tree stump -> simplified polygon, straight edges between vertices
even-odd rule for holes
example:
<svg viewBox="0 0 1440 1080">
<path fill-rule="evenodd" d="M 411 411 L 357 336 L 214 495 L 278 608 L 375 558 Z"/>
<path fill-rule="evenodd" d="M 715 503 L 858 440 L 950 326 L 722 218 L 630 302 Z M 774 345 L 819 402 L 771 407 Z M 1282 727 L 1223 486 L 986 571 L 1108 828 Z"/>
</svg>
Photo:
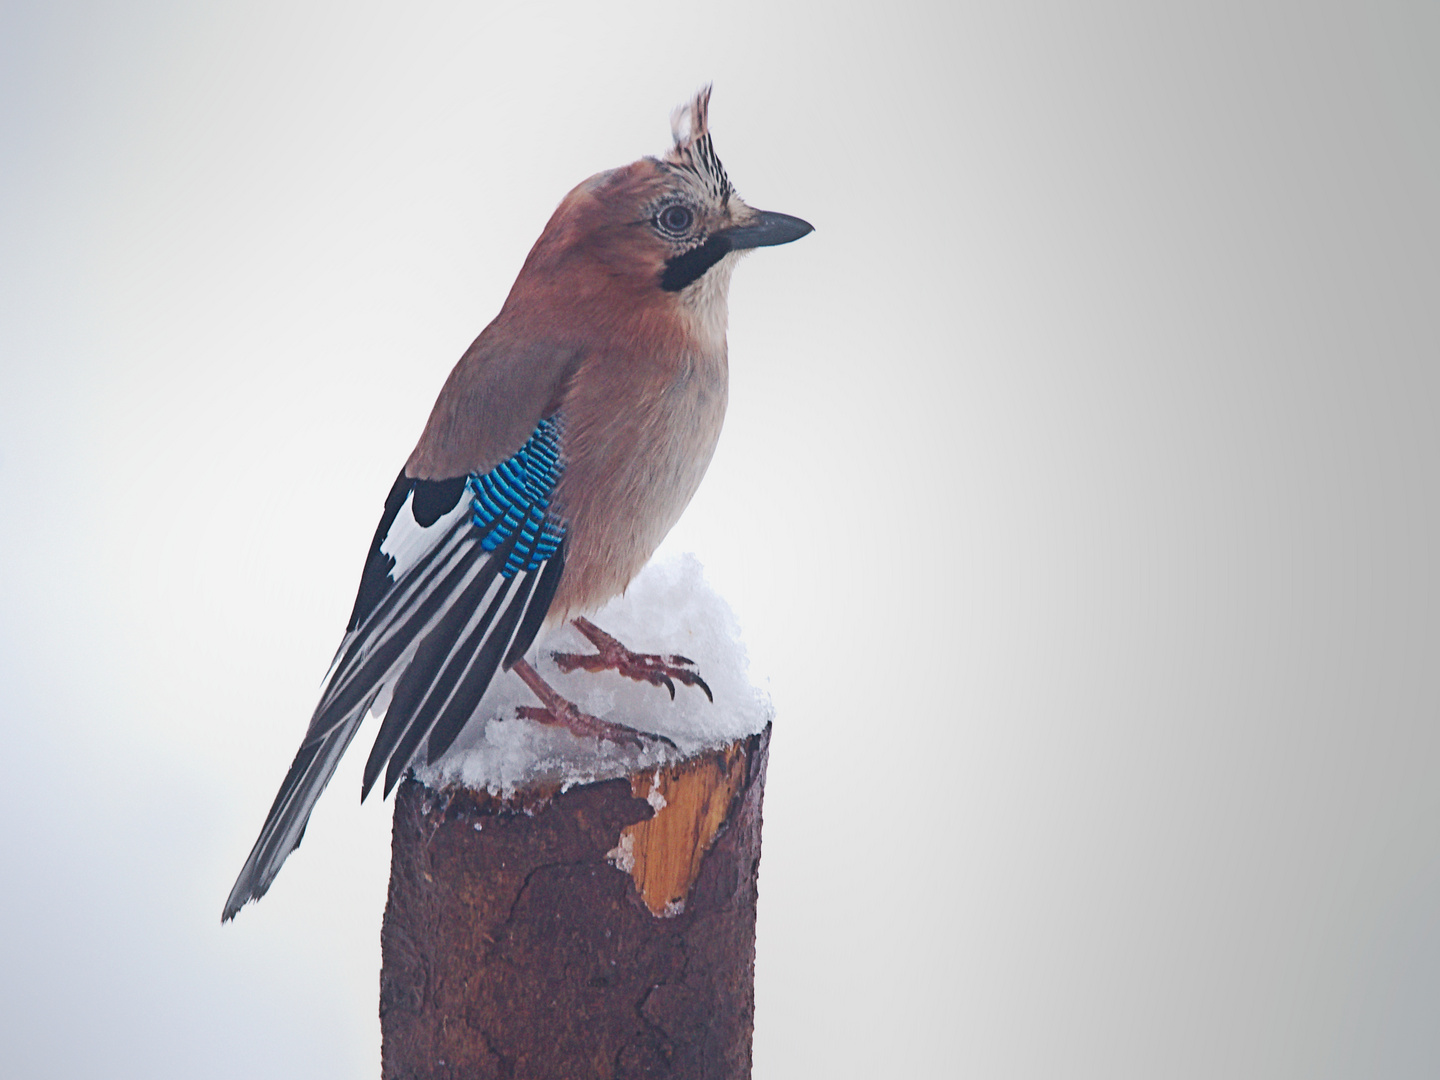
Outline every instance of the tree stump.
<svg viewBox="0 0 1440 1080">
<path fill-rule="evenodd" d="M 646 1077 L 727 1080 L 750 1077 L 755 926 L 762 803 L 770 729 L 673 764 L 562 791 L 555 785 L 518 790 L 509 798 L 456 786 L 434 791 L 415 779 L 405 781 L 396 794 L 390 891 L 382 931 L 382 1072 L 386 1080 L 577 1080 Z"/>
</svg>

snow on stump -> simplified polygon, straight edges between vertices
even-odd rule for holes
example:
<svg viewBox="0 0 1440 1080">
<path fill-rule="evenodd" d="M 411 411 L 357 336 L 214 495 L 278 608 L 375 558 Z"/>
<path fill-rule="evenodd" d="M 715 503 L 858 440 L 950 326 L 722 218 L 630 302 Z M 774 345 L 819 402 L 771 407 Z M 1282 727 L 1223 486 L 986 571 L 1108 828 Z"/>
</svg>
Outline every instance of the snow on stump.
<svg viewBox="0 0 1440 1080">
<path fill-rule="evenodd" d="M 613 673 L 561 675 L 549 661 L 549 651 L 586 651 L 585 640 L 568 628 L 542 642 L 540 674 L 585 711 L 672 739 L 677 749 L 654 743 L 642 749 L 589 740 L 512 717 L 529 694 L 512 674 L 497 680 L 475 720 L 448 754 L 397 789 L 389 895 L 382 933 L 382 1072 L 386 1080 L 665 1077 L 726 1080 L 750 1076 L 755 926 L 762 801 L 770 732 L 768 699 L 749 684 L 732 613 L 704 583 L 698 562 L 689 557 L 647 568 L 624 597 L 593 618 L 630 647 L 694 658 L 716 697 L 713 706 L 698 689 L 679 686 L 673 704 L 664 690 L 631 682 Z"/>
</svg>

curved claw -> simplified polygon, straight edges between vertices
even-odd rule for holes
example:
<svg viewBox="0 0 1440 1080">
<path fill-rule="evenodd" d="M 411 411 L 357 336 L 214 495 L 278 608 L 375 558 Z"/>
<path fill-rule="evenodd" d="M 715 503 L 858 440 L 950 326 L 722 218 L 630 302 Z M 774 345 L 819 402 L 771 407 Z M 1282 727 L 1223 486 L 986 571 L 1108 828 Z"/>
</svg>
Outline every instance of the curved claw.
<svg viewBox="0 0 1440 1080">
<path fill-rule="evenodd" d="M 561 671 L 567 673 L 580 669 L 594 672 L 612 670 L 632 679 L 667 689 L 673 702 L 677 695 L 676 682 L 700 688 L 712 704 L 715 694 L 695 669 L 695 661 L 680 654 L 667 655 L 638 653 L 631 650 L 587 619 L 581 617 L 573 620 L 574 625 L 597 649 L 597 653 L 585 655 L 573 653 L 551 652 L 552 658 Z"/>
<path fill-rule="evenodd" d="M 709 701 L 713 704 L 714 700 L 714 695 L 707 683 L 697 674 L 694 675 L 694 682 L 706 695 Z"/>
</svg>

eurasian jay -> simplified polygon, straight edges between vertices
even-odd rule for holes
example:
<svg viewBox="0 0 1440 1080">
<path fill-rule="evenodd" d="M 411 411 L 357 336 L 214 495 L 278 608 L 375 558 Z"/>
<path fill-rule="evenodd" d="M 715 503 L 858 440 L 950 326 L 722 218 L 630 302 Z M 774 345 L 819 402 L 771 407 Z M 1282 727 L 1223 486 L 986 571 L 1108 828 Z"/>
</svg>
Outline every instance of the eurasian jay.
<svg viewBox="0 0 1440 1080">
<path fill-rule="evenodd" d="M 716 446 L 727 402 L 727 291 L 734 265 L 746 249 L 792 242 L 813 230 L 800 218 L 752 209 L 736 196 L 708 133 L 708 86 L 671 118 L 675 145 L 663 158 L 646 158 L 587 179 L 564 198 L 532 248 L 499 314 L 468 349 L 447 378 L 417 445 L 385 500 L 347 628 L 308 730 L 224 908 L 224 921 L 264 893 L 303 834 L 310 812 L 366 714 L 384 705 L 383 721 L 363 773 L 362 801 L 384 769 L 384 796 L 415 761 L 433 762 L 454 742 L 499 670 L 512 668 L 542 703 L 520 713 L 589 736 L 637 743 L 658 738 L 586 715 L 547 685 L 524 657 L 542 629 L 571 619 L 599 652 L 556 657 L 562 669 L 613 670 L 675 691 L 674 681 L 710 692 L 688 659 L 632 653 L 584 617 L 627 589 L 695 493 Z"/>
</svg>

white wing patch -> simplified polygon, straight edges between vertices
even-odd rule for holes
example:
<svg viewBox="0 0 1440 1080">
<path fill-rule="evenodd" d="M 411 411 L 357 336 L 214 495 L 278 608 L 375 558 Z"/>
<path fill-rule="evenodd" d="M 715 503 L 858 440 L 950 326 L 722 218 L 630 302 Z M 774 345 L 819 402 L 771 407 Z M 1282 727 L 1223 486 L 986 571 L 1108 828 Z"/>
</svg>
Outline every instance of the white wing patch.
<svg viewBox="0 0 1440 1080">
<path fill-rule="evenodd" d="M 391 582 L 398 581 L 409 569 L 427 556 L 460 518 L 472 512 L 470 494 L 467 488 L 455 507 L 427 528 L 416 523 L 413 511 L 414 491 L 410 492 L 380 546 L 380 552 L 395 559 L 395 564 L 389 575 Z"/>
</svg>

